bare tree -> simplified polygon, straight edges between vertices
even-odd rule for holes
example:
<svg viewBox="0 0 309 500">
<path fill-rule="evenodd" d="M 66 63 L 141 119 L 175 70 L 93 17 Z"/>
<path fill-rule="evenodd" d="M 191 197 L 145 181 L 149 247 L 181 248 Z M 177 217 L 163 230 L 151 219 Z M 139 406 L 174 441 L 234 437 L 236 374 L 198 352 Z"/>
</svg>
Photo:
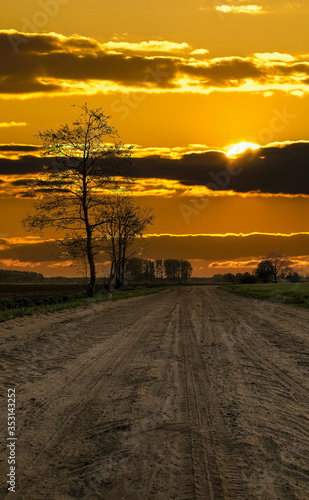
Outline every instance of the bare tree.
<svg viewBox="0 0 309 500">
<path fill-rule="evenodd" d="M 77 243 L 74 251 L 79 248 L 86 254 L 90 278 L 87 292 L 90 297 L 94 294 L 96 279 L 96 268 L 95 257 L 99 250 L 97 246 L 96 236 L 102 223 L 100 216 L 102 212 L 102 190 L 111 189 L 117 184 L 116 175 L 123 175 L 123 163 L 127 162 L 131 154 L 131 147 L 126 147 L 120 142 L 112 144 L 105 142 L 106 138 L 113 141 L 118 137 L 117 131 L 109 123 L 109 118 L 100 109 L 89 109 L 86 103 L 81 109 L 80 117 L 70 126 L 62 124 L 56 131 L 50 130 L 37 134 L 44 146 L 44 156 L 53 156 L 53 161 L 49 163 L 36 181 L 33 188 L 39 188 L 44 194 L 35 202 L 36 214 L 23 219 L 24 226 L 31 230 L 36 229 L 41 231 L 46 228 L 54 228 L 59 231 L 67 231 L 66 237 L 68 242 L 72 237 Z"/>
<path fill-rule="evenodd" d="M 270 262 L 271 262 L 272 266 L 272 270 L 274 278 L 274 282 L 277 283 L 277 276 L 288 267 L 289 267 L 290 263 L 290 262 L 286 254 L 280 250 L 274 250 L 267 254 L 267 255 L 265 259 Z"/>
<path fill-rule="evenodd" d="M 108 287 L 110 289 L 115 278 L 116 282 L 116 289 L 123 289 L 125 278 L 125 268 L 127 260 L 141 251 L 140 245 L 142 236 L 148 225 L 153 223 L 153 217 L 151 214 L 152 209 L 135 204 L 133 197 L 119 192 L 109 199 L 104 208 L 104 212 L 100 217 L 106 221 L 101 225 L 104 243 L 104 250 L 111 260 L 111 269 Z"/>
</svg>

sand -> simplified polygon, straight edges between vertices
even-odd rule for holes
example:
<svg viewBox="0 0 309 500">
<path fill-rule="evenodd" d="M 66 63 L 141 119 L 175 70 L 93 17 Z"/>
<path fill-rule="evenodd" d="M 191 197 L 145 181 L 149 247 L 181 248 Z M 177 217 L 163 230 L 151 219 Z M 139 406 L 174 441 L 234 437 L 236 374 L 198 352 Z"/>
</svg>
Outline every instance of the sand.
<svg viewBox="0 0 309 500">
<path fill-rule="evenodd" d="M 8 387 L 16 387 L 17 409 L 17 494 L 7 493 L 5 483 L 8 470 L 6 441 L 1 442 L 0 497 L 37 500 L 102 499 L 110 500 L 187 499 L 220 500 L 285 499 L 309 499 L 309 311 L 295 307 L 250 300 L 231 295 L 211 287 L 196 287 L 173 289 L 149 296 L 127 299 L 54 314 L 19 319 L 0 325 L 1 352 L 1 429 L 6 437 L 6 395 Z"/>
</svg>

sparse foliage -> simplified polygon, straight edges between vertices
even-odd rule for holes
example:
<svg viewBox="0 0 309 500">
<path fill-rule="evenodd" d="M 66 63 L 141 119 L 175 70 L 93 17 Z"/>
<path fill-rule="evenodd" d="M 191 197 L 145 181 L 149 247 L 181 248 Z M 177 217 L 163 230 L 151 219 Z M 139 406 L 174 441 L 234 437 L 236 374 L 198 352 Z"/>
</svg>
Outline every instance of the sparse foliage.
<svg viewBox="0 0 309 500">
<path fill-rule="evenodd" d="M 265 282 L 270 282 L 273 278 L 275 283 L 277 283 L 279 275 L 284 275 L 288 273 L 290 269 L 289 268 L 290 262 L 285 254 L 280 250 L 274 250 L 267 255 L 258 265 L 255 273 L 259 280 Z"/>
<path fill-rule="evenodd" d="M 104 201 L 102 197 L 104 190 L 115 188 L 118 184 L 116 176 L 124 175 L 123 168 L 131 155 L 131 147 L 125 147 L 119 142 L 114 142 L 118 135 L 116 130 L 109 124 L 109 118 L 100 109 L 89 109 L 86 104 L 81 109 L 81 116 L 70 126 L 62 125 L 56 130 L 47 130 L 37 135 L 43 142 L 44 155 L 53 158 L 33 185 L 34 192 L 38 187 L 43 194 L 35 203 L 36 214 L 25 218 L 23 222 L 25 227 L 31 230 L 35 229 L 41 231 L 47 228 L 54 228 L 59 231 L 66 231 L 64 242 L 71 242 L 68 246 L 68 251 L 72 251 L 75 256 L 80 252 L 82 258 L 86 255 L 89 270 L 90 280 L 88 287 L 88 295 L 92 296 L 95 290 L 96 276 L 96 267 L 95 258 L 99 250 L 97 243 L 97 235 L 102 222 L 102 205 Z M 115 143 L 106 142 L 106 139 Z"/>
<path fill-rule="evenodd" d="M 271 262 L 273 269 L 274 282 L 277 283 L 277 278 L 279 274 L 289 267 L 290 263 L 290 262 L 286 254 L 280 250 L 273 250 L 273 251 L 269 253 L 266 257 L 267 260 Z"/>
<path fill-rule="evenodd" d="M 122 193 L 118 193 L 108 199 L 99 218 L 104 221 L 100 227 L 103 234 L 103 247 L 105 252 L 111 260 L 111 269 L 108 288 L 110 288 L 114 280 L 116 281 L 115 285 L 116 289 L 123 289 L 125 278 L 125 269 L 128 259 L 141 251 L 141 239 L 145 230 L 153 222 L 152 209 L 138 205 L 132 197 Z"/>
</svg>

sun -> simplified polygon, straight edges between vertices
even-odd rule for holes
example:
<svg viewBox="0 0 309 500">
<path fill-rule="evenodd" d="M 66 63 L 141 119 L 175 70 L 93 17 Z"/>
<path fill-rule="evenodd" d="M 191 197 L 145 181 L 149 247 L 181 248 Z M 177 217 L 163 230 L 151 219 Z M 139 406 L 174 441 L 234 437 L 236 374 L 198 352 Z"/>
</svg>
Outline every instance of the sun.
<svg viewBox="0 0 309 500">
<path fill-rule="evenodd" d="M 239 155 L 248 150 L 255 150 L 260 149 L 260 146 L 256 144 L 247 142 L 240 142 L 240 143 L 232 145 L 228 150 L 226 154 L 227 157 L 231 158 L 235 158 Z"/>
</svg>

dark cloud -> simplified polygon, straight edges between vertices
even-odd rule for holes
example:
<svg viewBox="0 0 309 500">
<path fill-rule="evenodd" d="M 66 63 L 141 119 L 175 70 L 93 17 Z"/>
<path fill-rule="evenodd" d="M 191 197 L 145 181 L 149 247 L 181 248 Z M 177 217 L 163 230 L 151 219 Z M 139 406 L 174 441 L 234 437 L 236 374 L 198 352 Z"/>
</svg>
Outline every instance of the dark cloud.
<svg viewBox="0 0 309 500">
<path fill-rule="evenodd" d="M 103 80 L 115 82 L 125 86 L 132 85 L 147 87 L 149 84 L 161 87 L 172 86 L 172 81 L 176 74 L 177 68 L 174 60 L 158 56 L 150 60 L 140 56 L 129 56 L 122 54 L 110 54 L 103 51 L 98 45 L 94 46 L 94 42 L 88 43 L 84 40 L 65 39 L 60 41 L 57 36 L 28 35 L 9 36 L 5 33 L 0 33 L 0 93 L 9 94 L 45 92 L 50 92 L 61 90 L 60 82 L 53 83 L 41 82 L 39 78 L 46 79 L 83 81 L 94 80 Z M 80 50 L 71 51 L 72 47 Z M 87 51 L 83 53 L 85 46 Z"/>
<path fill-rule="evenodd" d="M 67 184 L 65 182 L 57 181 L 53 181 L 53 182 L 46 180 L 41 180 L 40 182 L 40 186 L 44 187 L 44 186 L 48 187 L 49 186 L 59 186 Z M 11 185 L 16 186 L 26 186 L 29 184 L 29 180 L 25 179 L 17 179 L 19 180 L 11 181 Z"/>
<path fill-rule="evenodd" d="M 180 159 L 171 159 L 154 156 L 143 158 L 135 158 L 126 168 L 125 175 L 135 178 L 154 178 L 180 181 L 184 185 L 189 187 L 194 185 L 205 186 L 215 191 L 231 190 L 241 193 L 253 191 L 261 191 L 262 193 L 309 194 L 309 143 L 295 143 L 280 147 L 267 147 L 251 152 L 244 153 L 235 160 L 228 159 L 223 152 L 210 151 L 202 154 L 186 154 Z M 29 155 L 22 157 L 18 160 L 0 159 L 0 175 L 18 175 L 35 174 L 41 171 L 44 164 L 49 164 L 53 162 L 53 158 L 42 158 Z"/>
<path fill-rule="evenodd" d="M 113 53 L 109 48 L 93 40 L 79 37 L 64 37 L 54 34 L 24 34 L 0 32 L 0 94 L 14 94 L 66 92 L 65 88 L 61 85 L 63 81 L 73 81 L 78 87 L 78 82 L 107 81 L 123 86 L 131 86 L 139 88 L 156 88 L 169 89 L 181 87 L 181 83 L 177 83 L 177 77 L 192 77 L 192 84 L 207 88 L 214 87 L 238 87 L 248 79 L 264 84 L 275 83 L 278 76 L 285 78 L 284 83 L 304 85 L 303 74 L 308 74 L 308 66 L 307 62 L 287 61 L 280 64 L 276 61 L 271 64 L 264 65 L 256 58 L 245 58 L 235 57 L 216 59 L 195 60 L 188 54 L 181 57 L 167 52 L 154 54 L 146 49 L 143 53 L 136 53 L 120 46 Z"/>
<path fill-rule="evenodd" d="M 24 75 L 20 76 L 16 75 L 8 75 L 4 76 L 4 80 L 0 82 L 0 94 L 20 94 L 48 92 L 55 92 L 59 90 L 59 85 L 53 84 L 44 84 L 40 82 L 35 80 L 35 77 L 28 76 L 28 80 Z"/>
<path fill-rule="evenodd" d="M 11 145 L 0 145 L 0 151 L 11 152 L 30 152 L 39 151 L 43 148 L 39 146 L 37 146 L 13 144 Z"/>
<path fill-rule="evenodd" d="M 147 249 L 143 257 L 156 259 L 172 258 L 197 259 L 213 261 L 214 260 L 218 261 L 222 260 L 239 259 L 255 257 L 259 258 L 265 255 L 274 249 L 280 249 L 285 252 L 289 257 L 309 255 L 309 234 L 298 234 L 288 237 L 286 236 L 266 234 L 253 234 L 246 236 L 228 236 L 222 237 L 218 236 L 202 235 L 194 236 L 188 235 L 179 237 L 171 235 L 154 236 L 147 238 Z"/>
<path fill-rule="evenodd" d="M 11 181 L 11 185 L 14 186 L 27 186 L 29 184 L 29 180 L 25 179 L 17 179 L 19 180 Z"/>
<path fill-rule="evenodd" d="M 288 74 L 299 73 L 309 75 L 309 64 L 307 63 L 295 63 L 297 64 L 292 64 L 289 66 L 282 65 L 282 64 L 278 65 L 274 65 L 274 68 L 277 74 L 281 74 L 283 75 Z"/>
<path fill-rule="evenodd" d="M 0 251 L 0 260 L 15 260 L 23 262 L 29 262 L 33 263 L 40 262 L 50 262 L 56 260 L 59 256 L 60 252 L 56 245 L 51 243 L 42 242 L 32 243 L 22 243 L 10 244 L 9 240 L 2 239 L 4 240 L 0 240 L 0 244 L 7 246 L 8 247 Z"/>
<path fill-rule="evenodd" d="M 231 81 L 236 81 L 240 83 L 247 78 L 256 79 L 265 76 L 265 72 L 259 67 L 255 66 L 253 62 L 243 60 L 239 58 L 232 58 L 227 60 L 222 60 L 212 64 L 209 67 L 197 66 L 180 65 L 180 69 L 186 74 L 205 79 L 208 85 L 217 85 L 221 86 L 236 85 Z"/>
<path fill-rule="evenodd" d="M 156 259 L 172 258 L 197 259 L 213 261 L 236 259 L 260 258 L 274 249 L 282 249 L 289 257 L 304 256 L 309 256 L 309 234 L 302 233 L 291 236 L 264 234 L 251 234 L 246 236 L 230 235 L 225 237 L 206 235 L 199 235 L 195 236 L 189 235 L 179 236 L 169 235 L 153 236 L 147 237 L 147 248 L 141 257 Z M 0 260 L 14 260 L 35 263 L 39 262 L 46 263 L 58 260 L 60 251 L 56 244 L 43 242 L 23 243 L 10 243 L 10 240 L 2 239 L 0 244 L 6 247 L 0 251 Z"/>
<path fill-rule="evenodd" d="M 309 143 L 295 143 L 284 147 L 270 147 L 243 154 L 235 160 L 228 159 L 224 153 L 214 152 L 184 155 L 181 160 L 176 160 L 161 158 L 151 158 L 135 159 L 133 165 L 130 169 L 130 173 L 135 177 L 159 178 L 180 181 L 185 185 L 202 185 L 216 191 L 229 190 L 244 193 L 251 191 L 261 191 L 262 193 L 309 194 Z"/>
<path fill-rule="evenodd" d="M 185 184 L 197 185 L 196 184 L 204 185 L 205 181 L 209 181 L 213 180 L 209 176 L 210 172 L 220 172 L 228 166 L 227 156 L 223 153 L 210 151 L 212 152 L 199 154 L 189 154 L 185 155 L 179 160 L 157 157 L 134 159 L 132 166 L 129 169 L 129 174 L 134 177 L 151 178 L 156 178 L 181 181 Z"/>
<path fill-rule="evenodd" d="M 61 51 L 61 39 L 53 34 L 27 33 L 12 32 L 9 34 L 5 31 L 0 34 L 0 52 L 5 53 L 9 52 L 28 54 L 40 54 L 48 52 Z"/>
<path fill-rule="evenodd" d="M 0 175 L 17 175 L 36 174 L 42 171 L 43 165 L 51 162 L 51 159 L 39 158 L 35 156 L 25 155 L 19 159 L 15 160 L 7 158 L 0 158 Z"/>
<path fill-rule="evenodd" d="M 22 191 L 14 192 L 14 196 L 17 198 L 36 198 L 37 196 L 41 194 L 46 195 L 46 190 L 42 189 L 36 189 L 32 191 L 26 190 L 27 191 Z M 49 194 L 54 193 L 59 193 L 61 194 L 65 193 L 69 193 L 69 189 L 56 189 L 54 188 L 49 190 Z"/>
<path fill-rule="evenodd" d="M 14 193 L 15 198 L 26 198 L 33 199 L 34 197 L 33 193 L 29 191 L 19 191 L 21 192 Z"/>
</svg>

